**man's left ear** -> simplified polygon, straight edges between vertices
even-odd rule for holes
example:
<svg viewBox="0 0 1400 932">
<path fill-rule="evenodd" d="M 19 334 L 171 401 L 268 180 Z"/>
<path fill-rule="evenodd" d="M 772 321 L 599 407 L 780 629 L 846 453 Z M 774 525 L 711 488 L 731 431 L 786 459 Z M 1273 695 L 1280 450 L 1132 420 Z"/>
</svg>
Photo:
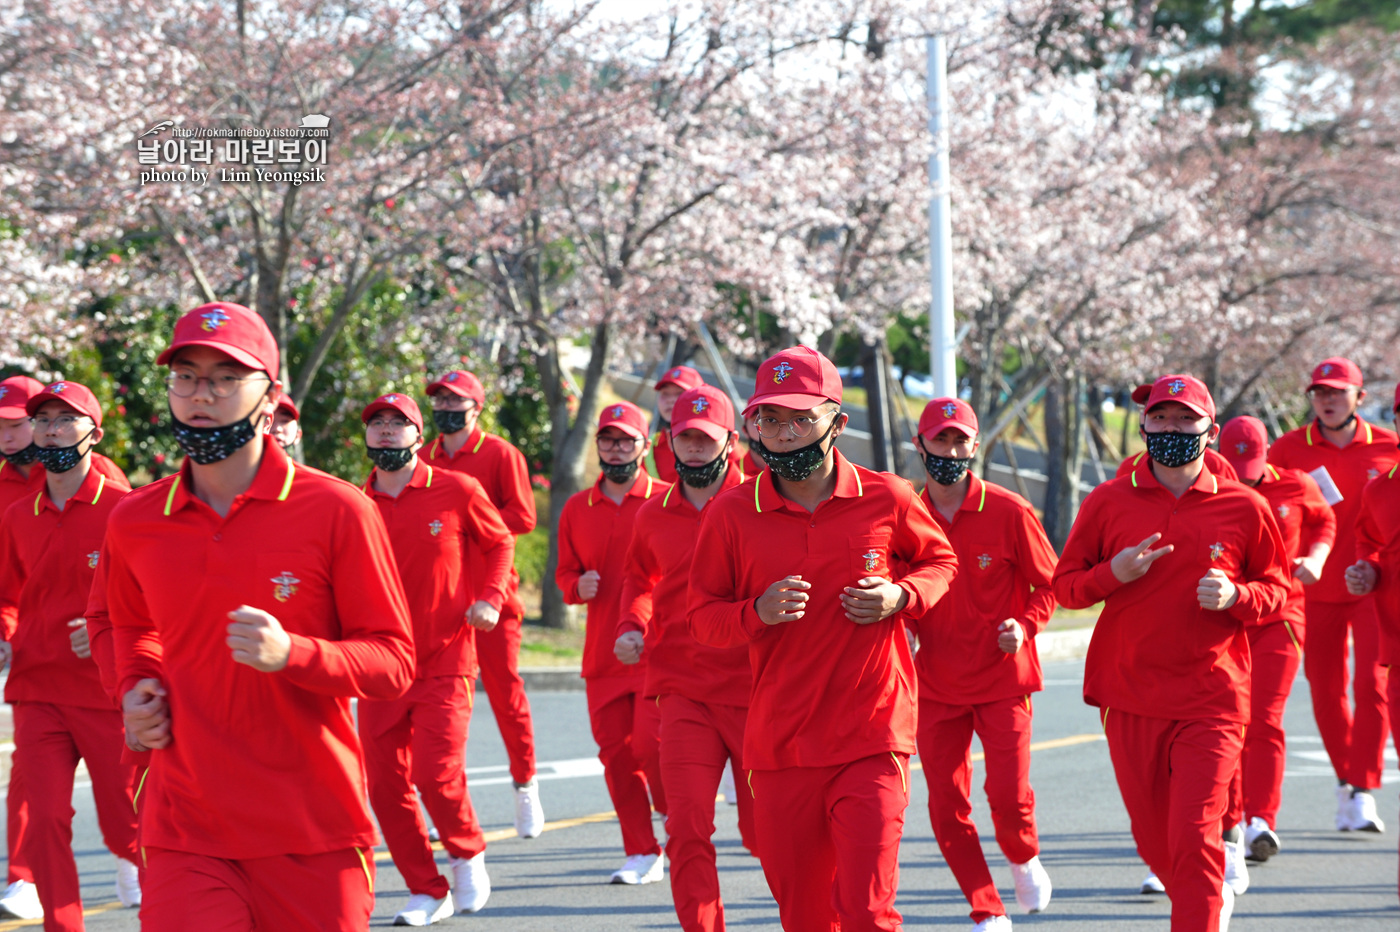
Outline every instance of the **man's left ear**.
<svg viewBox="0 0 1400 932">
<path fill-rule="evenodd" d="M 1207 434 L 1207 443 L 1210 444 L 1214 443 L 1218 437 L 1221 429 L 1219 423 L 1212 422 Z"/>
</svg>

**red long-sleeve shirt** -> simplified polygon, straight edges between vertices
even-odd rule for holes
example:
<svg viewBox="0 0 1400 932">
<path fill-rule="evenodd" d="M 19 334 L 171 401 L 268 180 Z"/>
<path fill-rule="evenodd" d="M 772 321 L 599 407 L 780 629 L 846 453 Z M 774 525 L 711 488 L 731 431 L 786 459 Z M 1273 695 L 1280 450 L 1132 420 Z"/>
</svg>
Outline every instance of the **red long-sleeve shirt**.
<svg viewBox="0 0 1400 932">
<path fill-rule="evenodd" d="M 1398 460 L 1396 433 L 1367 423 L 1358 416 L 1355 437 L 1344 447 L 1338 447 L 1325 438 L 1315 421 L 1289 432 L 1278 438 L 1269 448 L 1268 461 L 1277 467 L 1298 469 L 1309 474 L 1319 467 L 1325 467 L 1343 498 L 1333 506 L 1337 521 L 1335 549 L 1346 556 L 1355 552 L 1355 528 L 1363 488 L 1368 482 L 1389 470 Z M 1343 603 L 1356 601 L 1346 590 L 1344 574 L 1349 561 L 1344 557 L 1327 561 L 1321 580 L 1307 589 L 1307 598 L 1318 602 Z"/>
<path fill-rule="evenodd" d="M 592 488 L 575 493 L 566 501 L 560 516 L 556 581 L 567 604 L 587 604 L 585 640 L 581 674 L 583 678 L 629 678 L 637 680 L 639 689 L 645 677 L 646 661 L 639 665 L 626 665 L 617 660 L 613 650 L 629 542 L 637 515 L 644 503 L 667 488 L 640 471 L 619 505 L 603 494 L 601 476 Z M 578 579 L 590 569 L 599 573 L 598 589 L 594 598 L 585 602 L 578 594 Z"/>
<path fill-rule="evenodd" d="M 1373 591 L 1380 622 L 1379 662 L 1388 665 L 1400 665 L 1400 466 L 1393 466 L 1388 472 L 1365 487 L 1358 510 L 1354 559 L 1368 561 L 1377 572 L 1377 580 Z M 1350 565 L 1349 554 L 1334 552 L 1328 563 L 1335 561 Z"/>
<path fill-rule="evenodd" d="M 1250 654 L 1244 626 L 1258 623 L 1281 609 L 1291 586 L 1283 571 L 1283 543 L 1266 500 L 1243 484 L 1215 477 L 1204 467 L 1194 484 L 1178 499 L 1158 483 L 1147 461 L 1129 475 L 1097 486 L 1084 500 L 1057 566 L 1052 585 L 1059 603 L 1074 609 L 1104 603 L 1086 658 L 1084 697 L 1088 704 L 1143 716 L 1184 720 L 1211 718 L 1239 722 L 1248 721 Z M 1153 547 L 1174 546 L 1135 581 L 1120 584 L 1109 565 L 1118 552 L 1160 532 L 1163 536 Z M 1196 587 L 1210 569 L 1224 570 L 1238 590 L 1237 602 L 1227 610 L 1210 612 L 1199 605 Z"/>
<path fill-rule="evenodd" d="M 1306 555 L 1317 543 L 1334 544 L 1337 532 L 1335 515 L 1312 478 L 1300 470 L 1267 465 L 1259 483 L 1255 488 L 1269 502 L 1284 544 L 1284 572 L 1290 581 L 1290 594 L 1283 608 L 1277 613 L 1265 619 L 1263 623 L 1284 622 L 1294 631 L 1305 623 L 1305 588 L 1302 582 L 1292 576 L 1294 558 Z M 1346 555 L 1334 558 L 1345 561 Z"/>
<path fill-rule="evenodd" d="M 919 695 L 949 704 L 979 704 L 1022 695 L 1043 689 L 1043 676 L 1034 640 L 1043 631 L 1056 605 L 1051 585 L 1057 557 L 1030 505 L 1021 497 L 972 475 L 966 498 L 950 523 L 936 510 L 925 489 L 922 500 L 956 552 L 959 571 L 946 597 L 915 621 L 921 647 L 914 657 L 919 678 Z M 999 626 L 1010 617 L 1025 627 L 1026 641 L 1016 654 L 1007 654 L 998 647 Z"/>
<path fill-rule="evenodd" d="M 413 626 L 417 679 L 444 676 L 477 676 L 474 629 L 466 622 L 467 611 L 479 597 L 499 611 L 508 596 L 514 551 L 514 538 L 478 481 L 465 474 L 438 469 L 419 460 L 408 485 L 395 497 L 375 490 L 373 470 L 362 489 L 374 501 L 385 524 L 407 599 Z M 478 593 L 471 584 L 468 552 L 473 545 L 481 550 L 486 568 L 485 588 Z"/>
<path fill-rule="evenodd" d="M 1218 478 L 1226 478 L 1232 480 L 1238 480 L 1238 475 L 1228 460 L 1221 454 L 1212 448 L 1206 447 L 1203 457 L 1206 468 Z M 1133 456 L 1123 459 L 1115 470 L 1115 479 L 1129 474 L 1148 458 L 1145 450 Z"/>
<path fill-rule="evenodd" d="M 268 443 L 253 483 L 224 518 L 193 495 L 189 462 L 176 474 L 130 494 L 113 513 L 108 525 L 107 597 L 122 696 L 143 677 L 159 679 L 166 689 L 173 741 L 153 754 L 142 824 L 142 844 L 231 859 L 314 853 L 375 845 L 361 750 L 350 708 L 349 698 L 393 699 L 405 693 L 414 678 L 414 652 L 409 611 L 386 531 L 376 508 L 355 486 L 291 461 L 277 444 Z M 285 669 L 269 674 L 235 662 L 227 645 L 228 613 L 244 603 L 275 615 L 292 640 Z"/>
<path fill-rule="evenodd" d="M 504 438 L 484 432 L 478 425 L 455 455 L 448 455 L 441 436 L 437 437 L 421 457 L 434 467 L 465 473 L 478 480 L 513 535 L 528 534 L 536 525 L 536 509 L 525 456 Z M 473 547 L 470 552 L 473 587 L 477 591 L 484 591 L 489 573 L 485 561 L 479 549 Z M 519 582 L 518 574 L 512 566 L 508 600 L 515 600 Z"/>
<path fill-rule="evenodd" d="M 620 617 L 614 636 L 635 630 L 645 635 L 646 696 L 677 694 L 696 701 L 747 707 L 753 684 L 747 645 L 716 647 L 697 642 L 685 619 L 691 568 L 702 516 L 716 499 L 707 502 L 704 511 L 698 510 L 685 496 L 680 483 L 673 483 L 663 494 L 639 509 L 626 559 L 626 576 L 622 587 Z M 716 498 L 743 481 L 738 469 L 728 469 Z"/>
<path fill-rule="evenodd" d="M 915 675 L 902 615 L 923 616 L 946 593 L 958 566 L 952 549 L 908 482 L 897 477 L 856 467 L 835 451 L 835 492 L 812 513 L 780 496 L 769 472 L 717 497 L 705 512 L 692 565 L 687 620 L 698 641 L 720 647 L 748 644 L 754 681 L 744 751 L 746 767 L 763 770 L 839 764 L 886 752 L 915 753 Z M 893 578 L 910 595 L 905 611 L 867 626 L 846 619 L 840 591 L 867 576 Z M 804 618 L 770 627 L 758 617 L 755 602 L 776 580 L 798 574 L 812 584 Z M 907 574 L 895 575 L 894 564 L 908 566 Z"/>
<path fill-rule="evenodd" d="M 9 508 L 0 524 L 0 625 L 14 649 L 13 665 L 4 690 L 6 702 L 34 701 L 100 709 L 113 708 L 93 659 L 76 657 L 71 646 L 69 622 L 84 615 L 110 515 L 130 486 L 108 479 L 93 466 L 61 512 L 54 505 L 42 480 Z"/>
</svg>

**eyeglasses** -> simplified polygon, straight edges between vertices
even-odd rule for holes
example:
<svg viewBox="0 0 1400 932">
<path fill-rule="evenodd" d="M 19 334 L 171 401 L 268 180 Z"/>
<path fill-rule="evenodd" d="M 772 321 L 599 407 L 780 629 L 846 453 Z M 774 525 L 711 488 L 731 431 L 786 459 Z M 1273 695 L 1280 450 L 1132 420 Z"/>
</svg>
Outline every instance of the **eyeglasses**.
<svg viewBox="0 0 1400 932">
<path fill-rule="evenodd" d="M 783 427 L 787 427 L 793 437 L 800 439 L 809 436 L 817 424 L 827 418 L 840 413 L 838 408 L 815 418 L 800 415 L 788 421 L 783 421 L 770 416 L 757 417 L 753 421 L 761 437 L 765 439 L 774 439 L 779 436 Z"/>
<path fill-rule="evenodd" d="M 410 422 L 403 418 L 375 417 L 368 422 L 367 427 L 372 428 L 386 428 L 392 430 L 401 430 L 410 426 Z"/>
<path fill-rule="evenodd" d="M 639 441 L 631 437 L 617 438 L 597 437 L 597 444 L 600 451 L 618 451 L 624 453 L 629 453 L 634 451 Z"/>
<path fill-rule="evenodd" d="M 475 406 L 475 402 L 469 399 L 446 390 L 440 390 L 429 397 L 430 407 L 436 410 L 456 410 L 471 411 Z"/>
<path fill-rule="evenodd" d="M 1349 395 L 1349 389 L 1341 389 L 1329 386 L 1316 386 L 1308 389 L 1308 394 L 1314 397 L 1330 398 Z"/>
<path fill-rule="evenodd" d="M 51 426 L 59 430 L 65 430 L 72 427 L 80 420 L 87 419 L 85 415 L 76 416 L 70 415 L 63 415 L 52 418 L 45 416 L 37 416 L 29 418 L 32 428 L 43 431 L 48 430 Z"/>
<path fill-rule="evenodd" d="M 238 376 L 230 374 L 222 374 L 209 377 L 199 377 L 187 372 L 171 372 L 165 380 L 168 390 L 177 397 L 188 398 L 196 393 L 201 382 L 208 382 L 213 396 L 220 398 L 228 398 L 237 393 L 243 383 L 251 381 L 272 381 L 264 372 L 246 376 Z"/>
</svg>

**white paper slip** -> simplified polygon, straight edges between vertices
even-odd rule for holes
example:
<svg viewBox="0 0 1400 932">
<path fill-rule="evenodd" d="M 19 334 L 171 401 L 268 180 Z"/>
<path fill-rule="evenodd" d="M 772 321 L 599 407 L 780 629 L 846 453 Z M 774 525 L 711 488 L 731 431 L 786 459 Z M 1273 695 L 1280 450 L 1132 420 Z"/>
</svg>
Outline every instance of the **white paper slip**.
<svg viewBox="0 0 1400 932">
<path fill-rule="evenodd" d="M 1328 504 L 1332 506 L 1343 500 L 1343 496 L 1324 465 L 1312 470 L 1307 474 L 1314 479 Z"/>
</svg>

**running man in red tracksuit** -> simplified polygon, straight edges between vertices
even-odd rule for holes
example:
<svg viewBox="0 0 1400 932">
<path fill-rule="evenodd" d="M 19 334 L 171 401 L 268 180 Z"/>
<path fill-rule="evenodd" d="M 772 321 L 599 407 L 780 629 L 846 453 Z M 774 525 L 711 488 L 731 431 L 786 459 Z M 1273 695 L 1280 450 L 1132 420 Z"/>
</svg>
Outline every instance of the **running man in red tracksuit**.
<svg viewBox="0 0 1400 932">
<path fill-rule="evenodd" d="M 1049 905 L 1053 885 L 1038 856 L 1040 849 L 1029 776 L 1032 717 L 1030 694 L 1044 688 L 1035 641 L 1056 607 L 1050 587 L 1057 557 L 1029 503 L 1012 492 L 985 483 L 969 470 L 978 446 L 978 420 L 970 406 L 957 398 L 940 398 L 926 404 L 913 441 L 920 450 L 930 479 L 921 497 L 956 552 L 960 570 L 947 596 L 915 622 L 920 648 L 914 658 L 919 677 L 918 748 L 929 790 L 929 811 L 938 844 L 970 905 L 976 932 L 1012 927 L 991 877 L 971 814 L 971 740 L 976 731 L 985 752 L 987 793 L 998 843 L 1010 862 L 1018 904 L 1024 912 L 1039 912 Z"/>
<path fill-rule="evenodd" d="M 683 392 L 704 384 L 704 380 L 696 370 L 687 366 L 675 366 L 667 371 L 653 386 L 656 396 L 660 427 L 651 440 L 651 448 L 645 459 L 645 468 L 665 485 L 678 481 L 675 465 L 675 454 L 671 446 L 670 423 L 676 401 Z"/>
<path fill-rule="evenodd" d="M 1167 375 L 1154 382 L 1145 406 L 1149 458 L 1129 475 L 1102 484 L 1086 497 L 1059 560 L 1053 585 L 1059 603 L 1077 609 L 1104 602 L 1086 658 L 1084 701 L 1100 708 L 1111 757 L 1138 851 L 1171 895 L 1173 932 L 1213 932 L 1227 927 L 1235 894 L 1225 882 L 1222 826 L 1248 720 L 1249 647 L 1245 629 L 1278 612 L 1291 588 L 1283 570 L 1283 544 L 1266 500 L 1240 483 L 1214 477 L 1202 462 L 1203 447 L 1217 436 L 1214 404 L 1203 382 L 1186 375 Z"/>
<path fill-rule="evenodd" d="M 900 928 L 901 917 L 895 908 L 898 848 L 909 798 L 908 758 L 915 750 L 914 666 L 902 615 L 921 617 L 945 594 L 958 566 L 951 547 L 907 481 L 854 466 L 833 448 L 848 419 L 840 411 L 842 385 L 832 362 L 812 349 L 800 346 L 773 355 L 760 366 L 746 416 L 756 414 L 766 472 L 715 499 L 702 521 L 691 572 L 687 620 L 697 640 L 720 648 L 748 644 L 754 681 L 742 757 L 754 803 L 758 852 L 786 930 L 841 929 L 845 932 Z"/>
<path fill-rule="evenodd" d="M 426 390 L 432 405 L 432 417 L 439 434 L 423 457 L 432 467 L 463 472 L 478 480 L 514 535 L 528 534 L 536 525 L 536 511 L 525 456 L 505 439 L 481 430 L 478 420 L 486 399 L 483 386 L 473 374 L 457 369 L 428 384 Z M 477 633 L 476 648 L 482 681 L 507 752 L 515 791 L 515 828 L 519 837 L 532 838 L 542 833 L 545 821 L 536 774 L 534 733 L 530 707 L 518 666 L 524 610 L 518 595 L 519 576 L 512 567 L 510 589 L 497 626 L 490 631 Z M 472 548 L 472 579 L 474 591 L 485 591 L 485 565 L 481 553 Z"/>
<path fill-rule="evenodd" d="M 136 822 L 132 802 L 134 770 L 122 764 L 122 719 L 102 687 L 96 665 L 72 651 L 70 633 L 83 616 L 109 516 L 131 486 L 101 474 L 92 464 L 91 451 L 102 438 L 102 408 L 89 389 L 73 381 L 58 381 L 27 399 L 39 461 L 44 467 L 43 482 L 9 507 L 0 525 L 0 624 L 6 643 L 0 654 L 13 661 L 4 696 L 14 707 L 15 757 L 26 776 L 25 793 L 28 815 L 23 845 L 37 888 L 47 931 L 84 929 L 77 868 L 71 846 L 73 781 L 80 760 L 87 765 L 105 845 L 118 859 L 119 891 L 124 905 L 138 905 Z"/>
<path fill-rule="evenodd" d="M 645 668 L 624 665 L 612 653 L 629 543 L 639 508 L 665 488 L 638 466 L 648 450 L 646 417 L 639 408 L 627 402 L 617 402 L 601 411 L 596 436 L 601 473 L 594 486 L 571 496 L 562 509 L 558 534 L 559 552 L 556 580 L 568 604 L 587 604 L 583 667 L 590 722 L 611 799 L 618 816 L 625 856 L 624 864 L 610 876 L 611 883 L 638 884 L 661 880 L 664 869 L 660 845 L 653 830 L 652 809 L 665 813 L 667 805 L 660 768 L 658 741 L 659 712 L 644 696 Z"/>
<path fill-rule="evenodd" d="M 618 658 L 629 665 L 645 661 L 647 680 L 644 694 L 659 706 L 661 718 L 661 767 L 668 786 L 667 853 L 670 860 L 672 897 L 681 926 L 687 932 L 715 932 L 725 927 L 713 841 L 716 793 L 727 761 L 740 761 L 751 683 L 747 647 L 716 648 L 697 643 L 685 623 L 686 598 L 698 526 L 714 497 L 740 484 L 741 477 L 728 458 L 735 438 L 733 405 L 720 389 L 701 385 L 680 395 L 670 424 L 679 480 L 638 511 L 629 550 L 615 648 Z M 755 850 L 752 828 L 752 797 L 746 792 L 738 797 L 741 837 L 750 851 Z"/>
<path fill-rule="evenodd" d="M 1203 455 L 1205 466 L 1218 478 L 1239 479 L 1229 459 L 1208 445 Z M 1132 399 L 1139 407 L 1139 436 L 1145 439 L 1146 435 L 1144 427 L 1145 411 L 1143 407 L 1151 392 L 1151 384 L 1137 386 L 1131 395 Z M 1147 450 L 1130 457 L 1125 457 L 1116 469 L 1115 478 L 1128 475 L 1140 465 L 1148 456 Z"/>
<path fill-rule="evenodd" d="M 1304 586 L 1318 582 L 1336 536 L 1336 518 L 1313 479 L 1299 470 L 1277 467 L 1267 464 L 1268 442 L 1264 424 L 1254 417 L 1242 416 L 1227 422 L 1220 434 L 1221 453 L 1233 464 L 1243 483 L 1252 487 L 1268 500 L 1283 538 L 1292 591 L 1282 611 L 1247 629 L 1251 655 L 1250 715 L 1234 808 L 1225 822 L 1228 829 L 1242 822 L 1243 847 L 1227 842 L 1227 854 L 1250 853 L 1253 860 L 1264 862 L 1279 851 L 1278 816 L 1286 757 L 1283 714 L 1304 650 Z"/>
<path fill-rule="evenodd" d="M 515 540 L 478 482 L 467 475 L 434 468 L 416 456 L 423 443 L 423 419 L 416 401 L 405 395 L 391 392 L 374 400 L 362 410 L 367 454 L 375 466 L 362 489 L 374 501 L 385 524 L 409 602 L 416 657 L 416 678 L 405 696 L 390 700 L 364 700 L 358 704 L 358 724 L 368 776 L 370 801 L 394 861 L 409 888 L 410 900 L 395 918 L 395 925 L 425 926 L 458 912 L 476 912 L 486 904 L 491 888 L 485 864 L 485 839 L 471 804 L 465 770 L 465 752 L 476 675 L 475 632 L 493 628 L 507 593 Z M 455 879 L 451 887 L 437 869 L 415 786 L 441 837 Z M 468 554 L 473 545 L 481 551 L 487 567 L 485 590 L 473 591 Z"/>
<path fill-rule="evenodd" d="M 1338 781 L 1336 827 L 1340 831 L 1384 831 L 1371 791 L 1380 787 L 1386 738 L 1386 669 L 1377 661 L 1379 633 L 1374 600 L 1349 594 L 1344 574 L 1355 547 L 1355 529 L 1362 492 L 1368 481 L 1386 473 L 1397 461 L 1397 434 L 1363 421 L 1357 410 L 1365 396 L 1360 369 L 1347 358 L 1326 359 L 1313 370 L 1308 392 L 1315 420 L 1278 438 L 1269 450 L 1269 462 L 1277 467 L 1298 469 L 1314 476 L 1337 517 L 1336 560 L 1327 562 L 1320 580 L 1306 590 L 1307 646 L 1302 664 L 1310 686 L 1315 720 Z M 1354 650 L 1354 715 L 1348 696 L 1348 633 Z"/>
<path fill-rule="evenodd" d="M 405 694 L 414 680 L 414 647 L 408 607 L 384 525 L 373 503 L 354 486 L 292 461 L 264 430 L 273 416 L 280 362 L 277 344 L 260 316 L 239 305 L 216 303 L 195 308 L 176 323 L 173 342 L 156 362 L 172 367 L 167 383 L 173 434 L 187 455 L 179 472 L 126 496 L 108 522 L 106 592 L 130 748 L 155 750 L 145 785 L 140 834 L 146 864 L 141 922 L 145 932 L 348 931 L 365 929 L 372 910 L 375 832 L 368 808 L 362 753 L 350 708 L 350 698 L 390 700 Z"/>
</svg>

